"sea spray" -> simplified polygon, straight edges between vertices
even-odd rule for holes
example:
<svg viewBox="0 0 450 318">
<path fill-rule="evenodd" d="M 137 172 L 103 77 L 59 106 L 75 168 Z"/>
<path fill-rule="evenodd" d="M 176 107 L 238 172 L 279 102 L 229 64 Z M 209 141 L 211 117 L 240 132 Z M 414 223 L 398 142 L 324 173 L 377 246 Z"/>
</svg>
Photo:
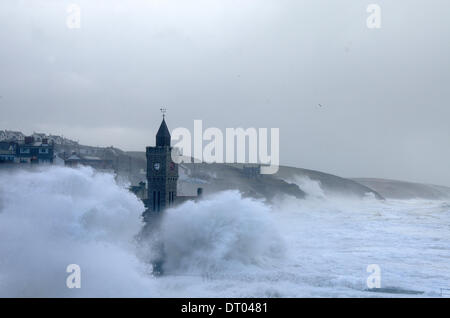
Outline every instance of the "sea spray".
<svg viewBox="0 0 450 318">
<path fill-rule="evenodd" d="M 161 232 L 165 256 L 165 271 L 176 273 L 198 273 L 211 275 L 215 273 L 227 271 L 234 272 L 253 266 L 263 267 L 268 266 L 281 259 L 284 254 L 284 244 L 281 235 L 276 227 L 271 209 L 263 203 L 249 198 L 243 198 L 238 191 L 225 191 L 196 202 L 188 202 L 176 208 L 167 210 L 161 224 Z"/>
<path fill-rule="evenodd" d="M 60 167 L 49 167 L 26 171 L 2 172 L 1 176 L 0 191 L 2 200 L 0 216 L 0 296 L 48 297 L 57 296 L 67 297 L 74 296 L 143 296 L 152 294 L 151 283 L 144 275 L 145 267 L 135 256 L 133 238 L 142 226 L 141 215 L 144 208 L 142 203 L 127 190 L 118 186 L 111 174 L 97 173 L 86 167 L 76 169 Z M 65 283 L 67 274 L 66 267 L 71 263 L 80 265 L 82 276 L 82 289 L 68 289 Z"/>
<path fill-rule="evenodd" d="M 259 268 L 270 271 L 270 267 L 281 258 L 284 247 L 281 236 L 274 224 L 271 208 L 258 201 L 243 198 L 235 191 L 221 193 L 199 202 L 188 202 L 174 209 L 166 210 L 158 239 L 164 243 L 168 274 L 158 278 L 151 276 L 151 264 L 141 255 L 135 239 L 143 227 L 142 214 L 144 207 L 141 201 L 125 188 L 117 184 L 112 174 L 99 173 L 88 167 L 74 169 L 65 167 L 38 167 L 30 170 L 1 171 L 0 179 L 0 297 L 142 297 L 175 296 L 185 292 L 189 295 L 193 291 L 175 287 L 181 281 L 180 275 L 193 275 L 201 278 L 208 274 L 219 276 L 219 272 L 233 274 L 252 272 Z M 67 268 L 72 263 L 81 267 L 81 288 L 70 289 L 66 286 Z M 191 281 L 189 289 L 197 283 Z M 146 253 L 153 253 L 150 247 Z"/>
<path fill-rule="evenodd" d="M 259 201 L 241 197 L 237 191 L 222 192 L 195 202 L 188 202 L 165 212 L 157 239 L 164 243 L 166 273 L 157 278 L 151 275 L 151 264 L 141 256 L 135 240 L 143 225 L 141 215 L 145 207 L 131 192 L 116 183 L 113 175 L 96 172 L 89 168 L 47 167 L 30 171 L 0 172 L 0 296 L 9 297 L 108 297 L 112 296 L 159 297 L 327 297 L 340 296 L 371 297 L 379 294 L 366 292 L 367 270 L 368 264 L 378 264 L 381 270 L 381 285 L 398 289 L 425 291 L 421 296 L 438 296 L 439 289 L 450 286 L 450 235 L 448 229 L 450 214 L 448 202 L 416 200 L 385 200 L 310 196 L 304 200 L 285 197 L 269 206 Z M 81 269 L 81 288 L 68 289 L 66 285 L 68 264 L 78 264 Z M 303 180 L 303 186 L 320 193 L 317 183 L 309 185 Z"/>
</svg>

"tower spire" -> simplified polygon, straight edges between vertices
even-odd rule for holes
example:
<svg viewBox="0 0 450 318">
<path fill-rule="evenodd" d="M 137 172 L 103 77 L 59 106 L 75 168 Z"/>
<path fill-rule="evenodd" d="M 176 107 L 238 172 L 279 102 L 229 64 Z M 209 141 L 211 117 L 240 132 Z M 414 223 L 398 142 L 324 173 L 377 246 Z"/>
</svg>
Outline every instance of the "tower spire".
<svg viewBox="0 0 450 318">
<path fill-rule="evenodd" d="M 156 135 L 156 146 L 169 146 L 170 148 L 170 140 L 171 138 L 169 130 L 165 121 L 165 118 L 166 108 L 162 108 L 160 109 L 163 118 L 160 126 L 158 131 Z"/>
</svg>

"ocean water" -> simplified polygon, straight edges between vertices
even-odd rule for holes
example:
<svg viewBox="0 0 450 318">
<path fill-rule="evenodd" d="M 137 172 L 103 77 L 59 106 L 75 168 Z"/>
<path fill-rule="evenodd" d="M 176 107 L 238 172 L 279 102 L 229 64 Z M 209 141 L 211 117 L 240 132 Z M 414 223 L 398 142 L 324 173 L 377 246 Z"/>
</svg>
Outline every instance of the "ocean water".
<svg viewBox="0 0 450 318">
<path fill-rule="evenodd" d="M 411 200 L 377 200 L 369 196 L 363 199 L 326 196 L 317 182 L 306 179 L 296 181 L 309 195 L 303 200 L 280 196 L 273 204 L 241 197 L 237 191 L 222 192 L 198 202 L 189 202 L 166 212 L 159 232 L 144 242 L 137 243 L 136 237 L 143 225 L 140 216 L 144 208 L 141 202 L 122 185 L 116 183 L 112 175 L 94 172 L 91 168 L 74 169 L 61 167 L 50 167 L 32 171 L 0 172 L 0 297 L 304 297 L 441 297 L 440 288 L 450 288 L 450 203 L 443 201 Z M 416 295 L 366 292 L 369 264 L 377 264 L 380 269 L 381 287 L 424 292 Z M 159 252 L 153 247 L 154 240 L 163 243 L 165 259 L 163 276 L 153 277 L 150 259 Z M 66 285 L 68 264 L 78 264 L 81 269 L 81 289 L 69 289 Z"/>
</svg>

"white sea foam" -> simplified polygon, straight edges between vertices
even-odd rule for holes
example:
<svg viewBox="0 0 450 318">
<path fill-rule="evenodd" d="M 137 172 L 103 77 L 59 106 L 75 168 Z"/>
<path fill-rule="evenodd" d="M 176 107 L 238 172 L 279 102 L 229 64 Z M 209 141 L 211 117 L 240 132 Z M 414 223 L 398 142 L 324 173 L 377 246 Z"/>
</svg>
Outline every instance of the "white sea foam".
<svg viewBox="0 0 450 318">
<path fill-rule="evenodd" d="M 233 272 L 248 270 L 251 266 L 262 267 L 273 265 L 283 257 L 284 247 L 280 233 L 275 224 L 274 216 L 270 208 L 261 202 L 250 199 L 243 199 L 237 191 L 226 191 L 208 198 L 197 203 L 192 201 L 174 209 L 168 210 L 163 220 L 161 230 L 166 258 L 165 270 L 179 274 L 188 273 L 213 275 L 228 271 Z"/>
<path fill-rule="evenodd" d="M 382 286 L 424 291 L 423 296 L 438 296 L 440 287 L 450 287 L 450 211 L 448 202 L 411 200 L 407 201 L 379 201 L 373 198 L 366 198 L 362 200 L 324 197 L 319 184 L 308 184 L 308 180 L 301 180 L 304 189 L 311 194 L 306 200 L 282 198 L 270 206 L 255 200 L 242 198 L 237 191 L 228 191 L 166 211 L 158 239 L 163 243 L 165 258 L 165 276 L 153 277 L 150 272 L 152 266 L 143 261 L 134 239 L 142 227 L 141 214 L 144 208 L 141 202 L 123 187 L 117 184 L 112 175 L 96 173 L 88 168 L 73 169 L 61 167 L 52 167 L 33 171 L 19 171 L 0 174 L 0 296 L 51 297 L 105 296 L 180 297 L 245 297 L 352 296 L 365 297 L 390 295 L 365 292 L 368 264 L 380 264 Z M 67 289 L 66 284 L 66 266 L 73 263 L 81 265 L 82 289 Z"/>
</svg>

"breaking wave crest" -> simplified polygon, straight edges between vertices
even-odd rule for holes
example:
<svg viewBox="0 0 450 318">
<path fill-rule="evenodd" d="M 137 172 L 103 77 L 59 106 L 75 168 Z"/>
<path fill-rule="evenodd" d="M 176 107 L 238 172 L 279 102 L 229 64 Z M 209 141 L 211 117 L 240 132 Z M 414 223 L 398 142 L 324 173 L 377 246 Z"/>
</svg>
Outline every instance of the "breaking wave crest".
<svg viewBox="0 0 450 318">
<path fill-rule="evenodd" d="M 283 254 L 283 242 L 274 225 L 270 208 L 261 202 L 242 198 L 237 191 L 225 192 L 199 202 L 190 202 L 168 211 L 162 223 L 161 240 L 163 240 L 168 277 L 156 278 L 152 276 L 150 263 L 143 261 L 135 239 L 143 226 L 141 214 L 144 210 L 143 204 L 124 187 L 117 184 L 113 175 L 96 172 L 86 167 L 76 169 L 61 167 L 47 167 L 29 171 L 0 172 L 0 297 L 105 297 L 115 296 L 136 297 L 173 296 L 178 290 L 166 281 L 177 278 L 173 275 L 198 275 L 202 276 L 225 271 L 231 273 L 269 266 Z M 81 289 L 70 289 L 66 287 L 67 269 L 68 264 L 78 264 L 81 269 Z"/>
<path fill-rule="evenodd" d="M 73 169 L 58 167 L 53 167 L 30 171 L 18 171 L 7 173 L 2 173 L 0 189 L 2 202 L 0 214 L 0 296 L 46 297 L 61 296 L 135 295 L 144 291 L 146 281 L 142 279 L 145 268 L 133 254 L 133 237 L 142 225 L 140 216 L 143 206 L 136 197 L 116 184 L 112 175 L 108 174 L 96 173 L 90 168 Z M 66 267 L 72 263 L 80 265 L 82 274 L 82 289 L 68 289 L 66 285 Z"/>
<path fill-rule="evenodd" d="M 261 202 L 241 197 L 238 191 L 227 191 L 198 202 L 188 202 L 174 209 L 168 210 L 162 223 L 161 230 L 166 258 L 165 271 L 174 272 L 211 274 L 229 270 L 235 272 L 253 265 L 265 267 L 272 265 L 274 260 L 282 259 L 284 248 L 283 241 L 276 227 L 270 208 Z"/>
<path fill-rule="evenodd" d="M 450 288 L 449 235 L 450 212 L 448 202 L 419 200 L 392 200 L 380 201 L 370 197 L 361 199 L 325 197 L 319 183 L 304 179 L 298 181 L 309 195 L 304 201 L 283 196 L 271 206 L 256 200 L 244 198 L 236 191 L 227 191 L 165 211 L 158 233 L 143 242 L 135 239 L 143 226 L 142 220 L 143 204 L 110 174 L 98 173 L 89 168 L 47 167 L 29 171 L 0 172 L 0 297 L 286 297 L 381 296 L 367 291 L 367 265 L 378 264 L 382 273 L 381 284 L 385 291 L 423 291 L 422 296 L 439 296 L 439 288 Z M 156 242 L 162 243 L 165 275 L 154 277 L 148 256 L 155 252 L 151 244 Z M 68 264 L 78 264 L 81 269 L 81 289 L 69 289 L 66 285 Z"/>
</svg>

